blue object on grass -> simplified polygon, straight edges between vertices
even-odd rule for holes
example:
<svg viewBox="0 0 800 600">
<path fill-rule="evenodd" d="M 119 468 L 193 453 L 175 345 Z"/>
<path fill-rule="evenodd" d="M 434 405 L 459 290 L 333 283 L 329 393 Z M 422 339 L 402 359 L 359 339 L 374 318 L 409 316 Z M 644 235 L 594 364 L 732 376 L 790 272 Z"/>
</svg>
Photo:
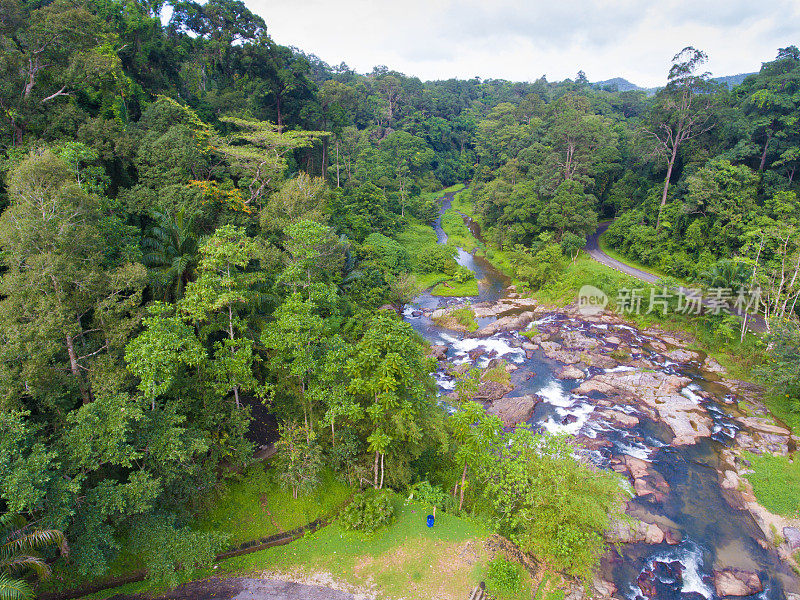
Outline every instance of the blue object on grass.
<svg viewBox="0 0 800 600">
<path fill-rule="evenodd" d="M 429 527 L 430 528 L 434 526 L 434 521 L 435 519 L 433 515 L 428 515 L 426 520 L 428 528 Z"/>
</svg>

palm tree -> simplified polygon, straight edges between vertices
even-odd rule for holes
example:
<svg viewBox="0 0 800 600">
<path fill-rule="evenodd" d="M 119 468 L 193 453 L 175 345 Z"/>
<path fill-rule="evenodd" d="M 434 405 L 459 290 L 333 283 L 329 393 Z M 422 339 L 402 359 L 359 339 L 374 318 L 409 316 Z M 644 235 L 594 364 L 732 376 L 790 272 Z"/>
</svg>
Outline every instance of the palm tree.
<svg viewBox="0 0 800 600">
<path fill-rule="evenodd" d="M 193 231 L 193 226 L 190 220 L 185 218 L 184 211 L 180 210 L 174 218 L 166 212 L 154 211 L 151 216 L 155 222 L 147 229 L 142 241 L 144 264 L 156 273 L 156 288 L 163 296 L 164 300 L 178 300 L 183 296 L 184 290 L 191 277 L 192 272 L 197 263 L 198 251 L 198 240 Z"/>
<path fill-rule="evenodd" d="M 21 516 L 6 513 L 0 516 L 0 600 L 26 600 L 34 597 L 34 591 L 28 582 L 20 576 L 31 570 L 40 579 L 47 579 L 52 570 L 37 551 L 43 547 L 57 545 L 62 555 L 69 553 L 65 536 L 61 531 L 53 529 L 39 529 L 27 523 Z"/>
</svg>

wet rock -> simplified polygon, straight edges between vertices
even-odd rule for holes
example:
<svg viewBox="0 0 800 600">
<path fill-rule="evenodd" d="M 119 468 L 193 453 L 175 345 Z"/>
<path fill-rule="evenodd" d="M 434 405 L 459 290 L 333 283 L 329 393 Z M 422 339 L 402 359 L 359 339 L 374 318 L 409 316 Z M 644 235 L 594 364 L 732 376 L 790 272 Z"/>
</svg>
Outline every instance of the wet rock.
<svg viewBox="0 0 800 600">
<path fill-rule="evenodd" d="M 662 342 L 658 340 L 655 340 L 651 342 L 650 343 L 651 348 L 657 352 L 662 352 L 662 353 L 667 351 L 667 345 Z"/>
<path fill-rule="evenodd" d="M 481 356 L 487 352 L 484 348 L 476 348 L 467 352 L 468 356 L 470 360 L 474 361 Z"/>
<path fill-rule="evenodd" d="M 561 380 L 570 379 L 583 379 L 585 376 L 584 372 L 580 369 L 571 365 L 569 365 L 564 367 L 556 374 L 556 378 Z"/>
<path fill-rule="evenodd" d="M 639 420 L 636 416 L 627 414 L 616 410 L 609 409 L 607 410 L 599 411 L 598 414 L 604 418 L 624 427 L 633 427 L 639 424 Z"/>
<path fill-rule="evenodd" d="M 606 343 L 611 344 L 618 345 L 621 343 L 621 339 L 618 337 L 614 335 L 611 335 L 603 337 L 603 341 Z"/>
<path fill-rule="evenodd" d="M 446 360 L 448 347 L 445 345 L 432 345 L 429 349 L 429 356 L 430 356 L 440 361 Z"/>
<path fill-rule="evenodd" d="M 410 314 L 414 317 L 420 317 L 423 315 L 422 311 L 418 310 L 415 310 Z"/>
<path fill-rule="evenodd" d="M 596 339 L 590 338 L 577 331 L 567 331 L 562 336 L 562 342 L 565 347 L 588 350 L 595 349 L 600 346 L 600 342 Z"/>
<path fill-rule="evenodd" d="M 763 591 L 763 586 L 758 575 L 754 573 L 734 568 L 728 568 L 721 570 L 714 570 L 714 584 L 717 595 L 722 597 L 727 596 L 749 596 Z"/>
<path fill-rule="evenodd" d="M 481 401 L 493 402 L 499 400 L 514 388 L 510 385 L 505 385 L 501 383 L 493 381 L 486 381 L 481 383 L 475 396 L 475 399 Z"/>
<path fill-rule="evenodd" d="M 725 470 L 721 477 L 720 485 L 723 489 L 734 490 L 738 489 L 740 484 L 740 480 L 738 475 L 735 471 L 729 470 Z"/>
<path fill-rule="evenodd" d="M 597 353 L 588 353 L 583 356 L 582 359 L 588 366 L 592 366 L 601 369 L 611 369 L 619 365 L 617 361 L 609 356 Z"/>
<path fill-rule="evenodd" d="M 616 520 L 605 533 L 605 539 L 612 543 L 631 543 L 642 542 L 650 544 L 658 544 L 664 542 L 664 532 L 658 525 L 636 520 Z"/>
<path fill-rule="evenodd" d="M 487 411 L 490 414 L 496 415 L 500 417 L 506 427 L 512 427 L 528 421 L 532 416 L 535 408 L 542 399 L 536 395 L 532 394 L 518 397 L 503 397 L 493 402 Z"/>
<path fill-rule="evenodd" d="M 786 428 L 776 425 L 771 419 L 759 417 L 741 417 L 736 420 L 745 426 L 763 433 L 789 437 L 790 433 Z"/>
<path fill-rule="evenodd" d="M 531 359 L 534 357 L 534 351 L 529 349 L 525 349 L 525 355 L 526 359 L 530 360 Z"/>
<path fill-rule="evenodd" d="M 783 536 L 792 551 L 800 549 L 800 529 L 792 527 L 784 527 L 782 530 Z"/>
<path fill-rule="evenodd" d="M 636 398 L 656 411 L 660 419 L 672 428 L 675 438 L 672 444 L 677 445 L 693 444 L 703 437 L 710 437 L 712 422 L 705 409 L 679 393 L 691 380 L 687 378 L 660 372 L 652 372 L 635 370 L 599 374 L 584 382 L 574 391 L 579 394 L 589 394 L 593 392 L 600 392 L 609 396 L 618 395 Z"/>
<path fill-rule="evenodd" d="M 522 329 L 535 319 L 535 314 L 532 312 L 524 312 L 518 315 L 511 315 L 499 318 L 495 321 L 483 327 L 472 334 L 472 337 L 481 338 L 489 337 L 497 333 L 508 331 L 517 331 Z"/>
<path fill-rule="evenodd" d="M 598 575 L 594 575 L 592 583 L 592 589 L 593 593 L 590 597 L 600 600 L 612 598 L 617 590 L 617 588 L 615 584 L 599 577 Z"/>
<path fill-rule="evenodd" d="M 576 415 L 570 414 L 568 415 L 562 419 L 561 424 L 563 425 L 567 425 L 575 423 L 579 419 L 575 416 Z"/>
<path fill-rule="evenodd" d="M 671 545 L 675 545 L 679 544 L 682 540 L 682 534 L 678 531 L 670 528 L 664 529 L 664 540 L 667 544 Z"/>
<path fill-rule="evenodd" d="M 681 363 L 685 363 L 697 360 L 700 356 L 695 352 L 683 349 L 677 349 L 672 351 L 665 354 L 667 358 L 673 361 Z"/>
<path fill-rule="evenodd" d="M 709 372 L 713 373 L 722 374 L 726 373 L 725 369 L 719 362 L 714 359 L 710 357 L 706 357 L 702 365 L 703 369 Z"/>
</svg>

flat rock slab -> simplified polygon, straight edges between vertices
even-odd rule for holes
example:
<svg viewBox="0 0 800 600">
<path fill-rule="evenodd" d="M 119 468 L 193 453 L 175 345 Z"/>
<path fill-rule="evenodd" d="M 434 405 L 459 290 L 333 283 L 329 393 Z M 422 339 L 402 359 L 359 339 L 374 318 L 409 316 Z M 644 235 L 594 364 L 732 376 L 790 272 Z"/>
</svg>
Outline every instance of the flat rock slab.
<svg viewBox="0 0 800 600">
<path fill-rule="evenodd" d="M 196 600 L 202 598 L 212 598 L 216 600 L 366 600 L 365 596 L 359 596 L 324 587 L 277 580 L 266 580 L 238 578 L 214 578 L 189 582 L 166 594 L 159 596 L 154 600 Z M 136 595 L 114 595 L 112 600 L 142 600 L 146 597 L 136 593 Z"/>
</svg>

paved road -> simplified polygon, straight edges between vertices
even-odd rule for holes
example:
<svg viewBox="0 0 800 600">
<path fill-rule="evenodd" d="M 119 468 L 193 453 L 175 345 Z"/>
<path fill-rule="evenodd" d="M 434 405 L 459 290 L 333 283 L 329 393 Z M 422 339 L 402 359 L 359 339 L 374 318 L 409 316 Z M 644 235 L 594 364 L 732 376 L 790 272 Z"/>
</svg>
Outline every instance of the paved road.
<svg viewBox="0 0 800 600">
<path fill-rule="evenodd" d="M 317 600 L 359 600 L 351 594 L 328 588 L 276 580 L 263 580 L 247 578 L 212 578 L 207 580 L 194 581 L 181 585 L 175 590 L 157 598 L 156 600 Z M 145 596 L 138 595 L 115 595 L 109 600 L 144 600 Z"/>
<path fill-rule="evenodd" d="M 608 221 L 600 224 L 594 234 L 590 235 L 587 239 L 585 250 L 593 259 L 614 269 L 648 283 L 656 283 L 659 279 L 658 277 L 649 273 L 633 267 L 611 257 L 602 251 L 599 244 L 599 238 L 609 227 L 612 221 Z"/>
<path fill-rule="evenodd" d="M 631 266 L 611 257 L 601 250 L 599 243 L 599 238 L 606 231 L 613 221 L 609 221 L 599 224 L 595 232 L 587 238 L 587 242 L 584 249 L 594 260 L 623 273 L 648 283 L 653 284 L 659 281 L 659 277 Z M 762 316 L 748 315 L 747 320 L 748 329 L 758 332 L 766 332 L 766 325 Z M 675 291 L 682 293 L 691 292 L 685 288 L 679 286 Z M 731 313 L 742 318 L 742 313 L 731 307 Z M 703 301 L 703 306 L 712 307 L 709 302 Z"/>
</svg>

